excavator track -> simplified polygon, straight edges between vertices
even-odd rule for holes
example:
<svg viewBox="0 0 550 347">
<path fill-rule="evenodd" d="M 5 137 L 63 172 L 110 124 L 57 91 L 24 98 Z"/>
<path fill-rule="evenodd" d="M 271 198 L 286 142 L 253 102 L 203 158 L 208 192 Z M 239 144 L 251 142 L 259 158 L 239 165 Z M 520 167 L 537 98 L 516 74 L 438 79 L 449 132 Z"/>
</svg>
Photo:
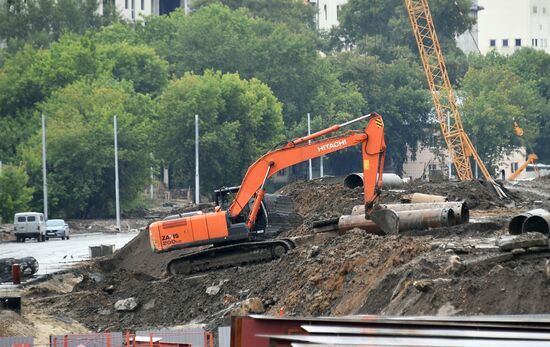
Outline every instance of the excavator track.
<svg viewBox="0 0 550 347">
<path fill-rule="evenodd" d="M 262 262 L 270 261 L 281 257 L 290 250 L 296 247 L 294 243 L 291 239 L 273 239 L 273 240 L 246 242 L 208 248 L 187 254 L 168 263 L 167 269 L 169 274 L 174 275 L 187 275 L 211 270 Z"/>
</svg>

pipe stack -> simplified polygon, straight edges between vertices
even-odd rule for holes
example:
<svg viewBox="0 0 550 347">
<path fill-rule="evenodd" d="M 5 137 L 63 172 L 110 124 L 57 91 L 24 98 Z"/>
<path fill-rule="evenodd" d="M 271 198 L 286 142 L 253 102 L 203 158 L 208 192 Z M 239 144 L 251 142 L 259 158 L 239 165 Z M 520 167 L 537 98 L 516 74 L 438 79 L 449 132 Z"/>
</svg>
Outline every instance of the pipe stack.
<svg viewBox="0 0 550 347">
<path fill-rule="evenodd" d="M 509 233 L 512 235 L 518 235 L 523 233 L 532 232 L 539 232 L 549 237 L 550 231 L 550 212 L 543 209 L 534 209 L 518 215 L 514 216 L 511 220 L 509 224 Z"/>
</svg>

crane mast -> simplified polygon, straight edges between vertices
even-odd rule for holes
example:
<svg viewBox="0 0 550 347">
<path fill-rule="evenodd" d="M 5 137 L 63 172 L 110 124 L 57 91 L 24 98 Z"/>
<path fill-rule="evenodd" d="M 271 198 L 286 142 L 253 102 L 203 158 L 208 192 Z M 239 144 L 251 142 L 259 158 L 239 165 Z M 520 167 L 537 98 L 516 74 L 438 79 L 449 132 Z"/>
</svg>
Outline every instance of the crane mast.
<svg viewBox="0 0 550 347">
<path fill-rule="evenodd" d="M 428 83 L 439 124 L 458 177 L 462 181 L 474 179 L 469 157 L 473 156 L 486 181 L 490 182 L 501 198 L 507 197 L 501 187 L 494 181 L 464 130 L 457 104 L 456 97 L 453 91 L 431 15 L 427 0 L 405 0 L 406 5 L 421 59 Z"/>
</svg>

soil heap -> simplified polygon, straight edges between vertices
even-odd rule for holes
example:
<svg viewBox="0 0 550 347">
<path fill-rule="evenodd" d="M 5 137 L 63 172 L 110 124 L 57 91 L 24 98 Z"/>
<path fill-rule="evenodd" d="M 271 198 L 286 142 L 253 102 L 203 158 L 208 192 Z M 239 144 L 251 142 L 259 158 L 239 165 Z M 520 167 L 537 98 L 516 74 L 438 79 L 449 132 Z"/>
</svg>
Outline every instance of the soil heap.
<svg viewBox="0 0 550 347">
<path fill-rule="evenodd" d="M 261 301 L 259 313 L 273 313 L 284 307 L 285 314 L 305 316 L 361 314 L 456 314 L 541 313 L 550 311 L 550 289 L 547 285 L 549 269 L 545 259 L 512 259 L 501 263 L 475 262 L 479 254 L 473 252 L 457 256 L 440 248 L 440 244 L 459 243 L 469 239 L 473 244 L 494 242 L 494 238 L 506 232 L 501 223 L 475 223 L 417 233 L 391 236 L 368 235 L 358 228 L 341 235 L 328 233 L 312 235 L 311 223 L 316 220 L 331 218 L 350 211 L 353 206 L 362 203 L 362 190 L 344 188 L 341 182 L 316 180 L 291 184 L 278 191 L 293 198 L 298 212 L 303 218 L 303 223 L 287 235 L 305 235 L 304 242 L 281 258 L 272 262 L 212 271 L 192 276 L 163 277 L 166 263 L 186 250 L 160 254 L 151 253 L 147 232 L 143 232 L 110 259 L 78 270 L 84 279 L 70 293 L 76 300 L 59 297 L 42 299 L 34 305 L 53 315 L 66 315 L 97 331 L 171 326 L 192 323 L 205 323 L 210 328 L 228 324 L 230 315 L 244 300 L 253 298 Z M 475 183 L 456 183 L 449 182 L 429 185 L 414 183 L 401 192 L 383 192 L 382 202 L 397 202 L 401 195 L 414 191 L 441 194 L 446 192 L 450 200 L 470 199 L 471 205 L 491 208 L 494 215 L 498 214 L 496 198 Z M 113 308 L 116 301 L 134 296 L 139 304 L 134 311 L 118 311 Z"/>
</svg>

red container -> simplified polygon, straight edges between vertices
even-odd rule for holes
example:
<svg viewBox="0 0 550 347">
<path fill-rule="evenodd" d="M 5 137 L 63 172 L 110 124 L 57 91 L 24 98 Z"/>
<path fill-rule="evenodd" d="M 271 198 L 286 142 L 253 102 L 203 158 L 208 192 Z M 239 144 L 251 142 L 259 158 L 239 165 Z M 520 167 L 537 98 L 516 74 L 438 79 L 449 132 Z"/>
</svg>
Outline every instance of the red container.
<svg viewBox="0 0 550 347">
<path fill-rule="evenodd" d="M 12 276 L 13 284 L 20 284 L 21 282 L 21 269 L 20 264 L 14 263 L 16 264 L 12 264 Z"/>
</svg>

